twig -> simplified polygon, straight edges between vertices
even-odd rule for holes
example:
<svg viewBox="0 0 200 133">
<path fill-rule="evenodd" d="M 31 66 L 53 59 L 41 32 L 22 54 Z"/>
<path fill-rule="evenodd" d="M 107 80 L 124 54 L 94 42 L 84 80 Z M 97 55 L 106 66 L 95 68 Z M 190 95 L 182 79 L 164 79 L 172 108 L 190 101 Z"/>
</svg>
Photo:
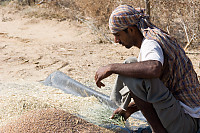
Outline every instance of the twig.
<svg viewBox="0 0 200 133">
<path fill-rule="evenodd" d="M 150 18 L 150 1 L 148 0 L 144 0 L 145 2 L 145 10 L 146 8 L 145 13 L 149 15 Z"/>
<path fill-rule="evenodd" d="M 169 27 L 170 26 L 167 26 L 167 30 L 168 34 L 170 34 Z"/>
<path fill-rule="evenodd" d="M 183 25 L 183 29 L 184 29 L 187 41 L 187 43 L 185 47 L 184 48 L 185 52 L 186 50 L 188 47 L 188 46 L 192 44 L 193 40 L 195 40 L 195 34 L 193 29 L 193 34 L 191 39 L 189 39 L 188 32 L 187 31 L 187 27 L 185 23 L 181 17 L 180 19 Z M 176 13 L 177 15 L 179 14 L 177 13 Z M 193 1 L 192 0 L 192 2 L 193 2 Z M 194 10 L 193 11 L 194 13 Z"/>
<path fill-rule="evenodd" d="M 181 18 L 181 22 L 182 22 L 185 33 L 186 34 L 187 42 L 186 46 L 184 48 L 185 52 L 186 50 L 187 49 L 189 45 L 191 45 L 194 39 L 195 35 L 194 33 L 192 37 L 190 40 L 187 32 L 187 28 L 183 20 Z"/>
<path fill-rule="evenodd" d="M 193 36 L 189 42 L 188 42 L 184 48 L 185 52 L 186 50 L 190 44 L 191 44 L 194 39 L 194 34 Z"/>
<path fill-rule="evenodd" d="M 190 42 L 189 37 L 187 32 L 187 28 L 183 20 L 181 19 L 182 24 L 183 24 L 186 36 L 187 40 L 187 42 Z"/>
<path fill-rule="evenodd" d="M 39 5 L 45 3 L 44 0 L 42 0 L 38 3 L 36 4 Z"/>
<path fill-rule="evenodd" d="M 187 51 L 184 53 L 189 54 L 200 54 L 200 52 L 195 52 Z"/>
</svg>

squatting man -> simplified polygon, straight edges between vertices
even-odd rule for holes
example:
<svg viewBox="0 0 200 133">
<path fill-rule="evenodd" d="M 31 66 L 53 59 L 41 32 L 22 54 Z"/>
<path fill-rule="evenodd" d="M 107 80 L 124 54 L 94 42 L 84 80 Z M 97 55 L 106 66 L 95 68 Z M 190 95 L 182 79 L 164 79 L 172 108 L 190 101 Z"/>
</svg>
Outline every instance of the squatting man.
<svg viewBox="0 0 200 133">
<path fill-rule="evenodd" d="M 176 40 L 167 33 L 153 25 L 149 20 L 148 16 L 144 14 L 144 11 L 140 9 L 135 9 L 128 5 L 119 5 L 112 13 L 109 20 L 109 27 L 111 32 L 115 38 L 115 42 L 120 44 L 129 49 L 133 46 L 138 47 L 140 51 L 138 58 L 130 57 L 123 63 L 119 63 L 109 64 L 98 69 L 95 76 L 96 85 L 99 87 L 105 86 L 102 81 L 104 79 L 113 74 L 117 74 L 116 84 L 111 93 L 111 99 L 120 107 L 115 110 L 112 117 L 116 114 L 121 114 L 126 120 L 132 114 L 137 111 L 140 110 L 150 125 L 152 132 L 159 133 L 197 133 L 200 127 L 200 87 L 196 72 L 194 70 L 191 61 L 187 56 Z"/>
</svg>

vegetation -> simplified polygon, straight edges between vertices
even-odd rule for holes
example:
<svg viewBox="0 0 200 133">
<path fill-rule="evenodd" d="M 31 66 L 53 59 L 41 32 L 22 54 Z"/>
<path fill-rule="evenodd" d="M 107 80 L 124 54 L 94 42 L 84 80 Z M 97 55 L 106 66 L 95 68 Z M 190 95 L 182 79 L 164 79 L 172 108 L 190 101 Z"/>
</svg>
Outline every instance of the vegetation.
<svg viewBox="0 0 200 133">
<path fill-rule="evenodd" d="M 59 19 L 60 21 L 70 19 L 76 20 L 87 23 L 90 28 L 92 29 L 106 40 L 109 40 L 109 36 L 108 23 L 109 16 L 114 8 L 121 4 L 128 4 L 134 7 L 138 7 L 145 8 L 145 0 L 134 0 L 136 1 L 128 0 L 69 0 L 43 0 L 39 1 L 31 0 L 18 0 L 17 3 L 21 5 L 35 5 L 40 11 L 41 9 L 41 14 L 33 12 L 28 15 L 32 16 L 35 15 L 36 17 L 55 18 Z M 169 33 L 180 41 L 183 48 L 187 43 L 189 44 L 193 41 L 193 47 L 197 47 L 200 41 L 200 35 L 198 34 L 200 30 L 200 15 L 199 17 L 200 11 L 200 0 L 180 0 L 176 1 L 172 0 L 150 0 L 150 7 L 151 21 L 156 25 Z M 5 3 L 5 1 L 1 0 L 1 3 Z"/>
</svg>

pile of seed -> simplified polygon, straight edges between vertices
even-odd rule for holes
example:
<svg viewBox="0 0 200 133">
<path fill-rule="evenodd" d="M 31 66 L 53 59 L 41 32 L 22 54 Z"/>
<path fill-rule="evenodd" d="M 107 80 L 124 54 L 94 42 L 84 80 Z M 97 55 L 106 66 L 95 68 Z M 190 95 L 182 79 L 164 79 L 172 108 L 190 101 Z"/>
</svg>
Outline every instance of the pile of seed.
<svg viewBox="0 0 200 133">
<path fill-rule="evenodd" d="M 41 110 L 36 110 L 30 111 L 21 116 L 20 118 L 15 121 L 9 123 L 1 128 L 0 127 L 0 132 L 3 133 L 25 133 L 32 132 L 30 133 L 36 132 L 40 133 L 53 132 L 64 132 L 68 133 L 79 132 L 83 133 L 86 132 L 96 132 L 111 133 L 113 132 L 109 130 L 95 125 L 90 123 L 67 112 L 61 110 L 53 109 L 39 109 Z"/>
</svg>

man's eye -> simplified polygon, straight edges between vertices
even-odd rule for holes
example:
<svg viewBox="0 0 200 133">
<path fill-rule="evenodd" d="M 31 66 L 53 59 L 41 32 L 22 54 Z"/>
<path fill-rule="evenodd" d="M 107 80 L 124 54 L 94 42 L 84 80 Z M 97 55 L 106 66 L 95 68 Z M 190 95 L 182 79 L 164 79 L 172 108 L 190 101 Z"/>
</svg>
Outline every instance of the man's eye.
<svg viewBox="0 0 200 133">
<path fill-rule="evenodd" d="M 119 33 L 112 34 L 115 36 L 118 37 L 120 36 Z"/>
</svg>

